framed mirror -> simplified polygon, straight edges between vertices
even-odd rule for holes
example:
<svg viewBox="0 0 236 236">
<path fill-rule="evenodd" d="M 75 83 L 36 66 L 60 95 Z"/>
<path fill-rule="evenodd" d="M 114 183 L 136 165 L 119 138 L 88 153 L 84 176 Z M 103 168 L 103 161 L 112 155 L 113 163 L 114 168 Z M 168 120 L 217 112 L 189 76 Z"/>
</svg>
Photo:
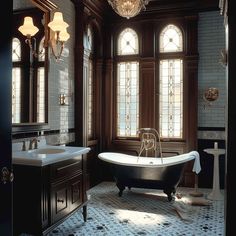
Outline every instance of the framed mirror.
<svg viewBox="0 0 236 236">
<path fill-rule="evenodd" d="M 55 4 L 47 0 L 13 0 L 13 13 L 12 36 L 12 117 L 12 133 L 38 131 L 49 128 L 48 123 L 48 45 L 44 42 L 48 42 L 49 35 L 48 24 L 50 17 L 50 12 L 58 7 Z M 34 25 L 38 28 L 38 32 L 31 39 L 30 44 L 26 39 L 28 38 L 19 31 L 19 27 L 23 24 L 24 18 L 28 16 L 32 17 Z"/>
</svg>

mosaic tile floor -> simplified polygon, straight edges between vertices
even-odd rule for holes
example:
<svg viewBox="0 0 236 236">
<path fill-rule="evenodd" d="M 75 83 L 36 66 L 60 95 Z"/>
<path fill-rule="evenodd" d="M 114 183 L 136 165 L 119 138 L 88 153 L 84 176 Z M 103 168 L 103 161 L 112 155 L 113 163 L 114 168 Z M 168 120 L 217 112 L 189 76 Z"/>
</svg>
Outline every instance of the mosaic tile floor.
<svg viewBox="0 0 236 236">
<path fill-rule="evenodd" d="M 87 223 L 83 222 L 82 211 L 80 210 L 76 212 L 67 220 L 52 231 L 48 236 L 137 236 L 141 235 L 154 236 L 224 236 L 224 201 L 211 201 L 210 205 L 206 206 L 193 206 L 185 203 L 185 209 L 187 209 L 188 220 L 182 220 L 174 209 L 175 204 L 182 203 L 176 197 L 175 201 L 168 202 L 166 195 L 160 190 L 154 190 L 131 188 L 133 189 L 124 191 L 122 197 L 118 197 L 118 190 L 114 182 L 103 182 L 88 191 L 89 200 L 88 207 L 88 214 Z M 189 192 L 194 189 L 188 188 L 183 188 L 179 187 L 176 192 L 182 196 L 189 196 Z M 211 189 L 199 189 L 200 192 L 204 193 L 204 199 Z"/>
</svg>

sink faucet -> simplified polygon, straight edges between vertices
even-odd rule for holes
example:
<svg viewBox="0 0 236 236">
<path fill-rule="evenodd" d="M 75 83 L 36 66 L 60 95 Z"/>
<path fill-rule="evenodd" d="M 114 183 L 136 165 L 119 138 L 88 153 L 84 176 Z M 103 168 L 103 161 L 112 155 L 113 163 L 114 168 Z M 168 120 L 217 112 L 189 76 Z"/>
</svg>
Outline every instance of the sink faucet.
<svg viewBox="0 0 236 236">
<path fill-rule="evenodd" d="M 29 146 L 29 150 L 32 150 L 33 148 L 33 143 L 34 145 L 34 149 L 37 149 L 38 148 L 38 144 L 39 140 L 36 138 L 32 138 L 30 141 Z"/>
</svg>

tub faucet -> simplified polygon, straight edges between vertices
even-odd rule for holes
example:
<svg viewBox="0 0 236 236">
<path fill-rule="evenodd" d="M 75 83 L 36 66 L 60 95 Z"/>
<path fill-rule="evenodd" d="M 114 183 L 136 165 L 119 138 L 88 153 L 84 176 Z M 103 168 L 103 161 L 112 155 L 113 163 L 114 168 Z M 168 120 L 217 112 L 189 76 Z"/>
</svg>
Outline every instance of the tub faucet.
<svg viewBox="0 0 236 236">
<path fill-rule="evenodd" d="M 34 149 L 37 149 L 38 148 L 38 144 L 39 140 L 36 138 L 34 138 L 30 140 L 29 146 L 29 150 L 32 150 L 33 149 L 33 145 L 34 145 Z"/>
</svg>

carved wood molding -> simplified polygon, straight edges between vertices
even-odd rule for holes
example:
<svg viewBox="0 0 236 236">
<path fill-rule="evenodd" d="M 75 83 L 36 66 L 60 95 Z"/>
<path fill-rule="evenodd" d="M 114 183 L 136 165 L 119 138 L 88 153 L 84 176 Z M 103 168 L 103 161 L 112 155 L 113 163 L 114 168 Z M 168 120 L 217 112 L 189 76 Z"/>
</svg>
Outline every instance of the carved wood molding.
<svg viewBox="0 0 236 236">
<path fill-rule="evenodd" d="M 56 4 L 55 4 L 49 0 L 32 0 L 30 1 L 40 9 L 45 12 L 53 10 L 58 8 Z"/>
</svg>

